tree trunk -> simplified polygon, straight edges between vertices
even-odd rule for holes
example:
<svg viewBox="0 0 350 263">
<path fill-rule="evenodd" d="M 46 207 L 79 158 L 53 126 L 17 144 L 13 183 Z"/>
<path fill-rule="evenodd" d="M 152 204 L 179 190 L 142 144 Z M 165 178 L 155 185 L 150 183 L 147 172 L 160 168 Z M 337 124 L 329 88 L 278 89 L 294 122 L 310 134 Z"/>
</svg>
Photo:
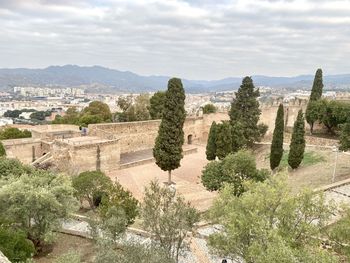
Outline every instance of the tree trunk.
<svg viewBox="0 0 350 263">
<path fill-rule="evenodd" d="M 171 170 L 168 170 L 168 185 L 171 185 L 172 181 L 171 180 Z"/>
<path fill-rule="evenodd" d="M 313 133 L 313 129 L 314 123 L 310 123 L 310 130 L 311 136 Z"/>
</svg>

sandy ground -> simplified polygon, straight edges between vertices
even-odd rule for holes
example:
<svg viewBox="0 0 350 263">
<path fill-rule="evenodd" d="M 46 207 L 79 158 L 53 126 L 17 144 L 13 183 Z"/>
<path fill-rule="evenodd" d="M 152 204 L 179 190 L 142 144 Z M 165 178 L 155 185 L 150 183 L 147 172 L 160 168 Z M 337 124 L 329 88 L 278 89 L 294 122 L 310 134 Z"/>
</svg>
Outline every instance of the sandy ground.
<svg viewBox="0 0 350 263">
<path fill-rule="evenodd" d="M 202 185 L 200 181 L 201 171 L 208 162 L 205 155 L 205 146 L 198 146 L 198 152 L 184 156 L 181 163 L 181 167 L 173 171 L 172 179 L 176 184 L 176 190 L 180 193 L 198 209 L 202 211 L 207 210 L 211 205 L 214 198 L 217 194 L 206 190 Z M 285 170 L 289 175 L 289 181 L 294 191 L 298 190 L 305 187 L 314 188 L 332 183 L 332 179 L 335 157 L 335 153 L 330 150 L 321 150 L 307 147 L 306 151 L 315 151 L 324 157 L 326 161 L 309 166 L 300 166 L 296 171 Z M 117 180 L 125 187 L 130 190 L 137 199 L 142 200 L 144 187 L 148 185 L 150 181 L 156 179 L 161 183 L 167 182 L 167 172 L 162 171 L 155 163 L 152 163 L 116 171 L 108 175 Z M 350 156 L 339 153 L 338 158 L 338 163 L 336 171 L 335 181 L 340 181 L 350 177 Z M 269 145 L 258 146 L 254 150 L 258 168 L 269 168 L 269 161 L 268 156 L 270 149 Z"/>
<path fill-rule="evenodd" d="M 172 179 L 176 184 L 177 191 L 184 196 L 186 200 L 190 201 L 196 208 L 203 211 L 210 207 L 212 201 L 216 194 L 208 191 L 203 187 L 200 181 L 201 172 L 208 161 L 206 160 L 205 151 L 205 147 L 199 145 L 197 153 L 185 155 L 181 162 L 181 167 L 172 172 Z M 168 173 L 163 171 L 154 163 L 138 166 L 116 171 L 108 175 L 116 179 L 125 187 L 130 190 L 137 199 L 141 200 L 143 195 L 144 187 L 148 185 L 152 180 L 156 179 L 161 183 L 166 182 L 168 177 Z"/>
</svg>

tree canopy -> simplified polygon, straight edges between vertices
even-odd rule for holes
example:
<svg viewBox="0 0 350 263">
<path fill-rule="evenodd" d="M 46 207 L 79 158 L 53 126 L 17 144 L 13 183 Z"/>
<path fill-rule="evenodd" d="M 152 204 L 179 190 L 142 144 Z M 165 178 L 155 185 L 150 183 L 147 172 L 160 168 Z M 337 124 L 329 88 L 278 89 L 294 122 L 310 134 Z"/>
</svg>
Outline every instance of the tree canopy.
<svg viewBox="0 0 350 263">
<path fill-rule="evenodd" d="M 150 100 L 149 111 L 150 115 L 153 120 L 157 119 L 161 119 L 162 117 L 164 107 L 164 103 L 166 96 L 166 92 L 162 91 L 158 91 L 152 96 Z"/>
<path fill-rule="evenodd" d="M 74 191 L 69 180 L 68 176 L 58 175 L 45 171 L 36 171 L 29 175 L 24 174 L 19 177 L 4 181 L 0 189 L 0 208 L 3 219 L 7 222 L 12 222 L 20 229 L 26 233 L 28 237 L 34 244 L 38 251 L 44 243 L 52 241 L 53 231 L 59 229 L 61 220 L 69 217 L 71 212 L 76 209 L 76 200 L 73 195 Z"/>
<path fill-rule="evenodd" d="M 203 108 L 203 113 L 206 114 L 214 113 L 218 110 L 217 109 L 214 104 L 213 104 L 209 103 L 211 104 L 207 104 L 201 108 Z"/>
<path fill-rule="evenodd" d="M 242 259 L 248 263 L 291 262 L 312 263 L 323 262 L 337 262 L 336 258 L 326 251 L 320 249 L 322 241 L 314 237 L 321 237 L 321 232 L 331 216 L 334 207 L 327 203 L 322 193 L 315 194 L 314 192 L 306 190 L 295 195 L 288 188 L 285 177 L 280 175 L 268 179 L 264 182 L 246 184 L 247 191 L 238 197 L 234 194 L 236 189 L 231 183 L 224 186 L 210 211 L 210 219 L 223 226 L 221 231 L 209 237 L 209 245 L 220 255 L 233 259 Z"/>
<path fill-rule="evenodd" d="M 189 231 L 192 231 L 194 225 L 199 219 L 199 213 L 193 208 L 189 202 L 185 202 L 184 198 L 180 196 L 176 196 L 174 191 L 173 191 L 168 187 L 161 187 L 157 181 L 152 181 L 149 186 L 145 188 L 145 191 L 142 206 L 142 211 L 143 225 L 146 231 L 148 231 L 154 235 L 155 239 L 155 244 L 159 244 L 161 248 L 163 248 L 169 259 L 173 259 L 178 263 L 179 256 L 184 249 L 184 243 Z"/>
<path fill-rule="evenodd" d="M 13 127 L 8 127 L 1 130 L 0 131 L 0 140 L 13 139 L 24 138 L 28 138 L 32 136 L 30 131 L 26 130 L 21 130 L 17 128 Z"/>
<path fill-rule="evenodd" d="M 210 191 L 215 191 L 220 189 L 225 183 L 229 183 L 233 185 L 235 190 L 234 194 L 238 196 L 242 194 L 245 191 L 244 186 L 244 182 L 248 180 L 258 181 L 262 181 L 266 179 L 269 173 L 265 170 L 258 170 L 256 167 L 256 162 L 254 157 L 252 153 L 246 150 L 241 150 L 234 154 L 230 154 L 221 161 L 215 161 L 208 163 L 202 172 L 201 180 L 206 189 Z"/>
</svg>

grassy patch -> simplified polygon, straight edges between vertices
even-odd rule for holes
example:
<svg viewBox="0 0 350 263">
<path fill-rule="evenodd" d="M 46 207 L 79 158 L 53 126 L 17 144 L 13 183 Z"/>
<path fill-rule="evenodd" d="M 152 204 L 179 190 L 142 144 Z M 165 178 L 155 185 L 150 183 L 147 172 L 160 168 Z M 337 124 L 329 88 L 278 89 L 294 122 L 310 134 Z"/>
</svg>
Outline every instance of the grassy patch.
<svg viewBox="0 0 350 263">
<path fill-rule="evenodd" d="M 307 167 L 321 162 L 325 161 L 325 160 L 324 156 L 321 155 L 316 152 L 312 151 L 306 151 L 304 154 L 304 158 L 301 164 L 301 166 Z M 288 159 L 289 151 L 284 151 L 279 167 L 282 168 L 288 167 Z M 268 154 L 265 159 L 269 159 L 270 158 Z"/>
<path fill-rule="evenodd" d="M 303 167 L 309 166 L 325 161 L 325 158 L 321 155 L 313 151 L 307 151 L 304 153 L 304 157 L 301 164 Z M 288 159 L 289 151 L 284 151 L 284 152 L 280 165 L 280 167 L 287 167 L 288 165 Z"/>
</svg>

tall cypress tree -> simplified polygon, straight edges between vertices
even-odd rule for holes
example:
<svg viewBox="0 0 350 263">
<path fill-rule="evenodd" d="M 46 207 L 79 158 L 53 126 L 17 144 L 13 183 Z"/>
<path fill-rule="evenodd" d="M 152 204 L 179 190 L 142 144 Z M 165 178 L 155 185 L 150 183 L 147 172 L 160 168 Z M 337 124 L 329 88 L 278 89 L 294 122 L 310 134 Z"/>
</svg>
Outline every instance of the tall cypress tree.
<svg viewBox="0 0 350 263">
<path fill-rule="evenodd" d="M 6 156 L 6 151 L 4 146 L 2 142 L 0 140 L 0 157 L 5 156 Z"/>
<path fill-rule="evenodd" d="M 350 150 L 350 118 L 348 118 L 347 122 L 342 126 L 340 138 L 339 144 L 340 144 L 339 150 L 343 151 L 347 151 Z"/>
<path fill-rule="evenodd" d="M 288 159 L 288 163 L 292 169 L 294 169 L 298 168 L 303 159 L 304 155 L 305 147 L 305 126 L 304 122 L 305 122 L 302 111 L 301 109 L 298 113 L 297 119 L 294 124 L 289 153 Z"/>
<path fill-rule="evenodd" d="M 251 77 L 245 77 L 242 82 L 242 84 L 238 90 L 235 94 L 235 98 L 231 104 L 231 108 L 229 113 L 231 124 L 239 121 L 242 126 L 243 130 L 243 134 L 247 143 L 251 145 L 254 141 L 258 139 L 260 134 L 257 123 L 258 123 L 261 112 L 259 108 L 259 103 L 257 99 L 260 95 L 259 90 L 255 88 Z"/>
<path fill-rule="evenodd" d="M 217 122 L 213 121 L 211 126 L 210 129 L 209 133 L 208 138 L 206 149 L 206 156 L 207 160 L 215 160 L 216 156 L 216 123 Z"/>
<path fill-rule="evenodd" d="M 171 171 L 179 167 L 181 159 L 183 158 L 182 149 L 184 141 L 184 136 L 183 127 L 186 115 L 184 106 L 185 104 L 185 94 L 181 79 L 177 78 L 171 78 L 168 83 L 168 88 L 166 95 L 162 116 L 162 120 L 159 128 L 158 133 L 153 150 L 153 155 L 156 161 L 156 164 L 163 170 L 168 172 L 168 184 L 171 184 Z"/>
<path fill-rule="evenodd" d="M 323 90 L 323 78 L 322 69 L 317 69 L 314 79 L 312 88 L 309 100 L 305 114 L 306 121 L 307 121 L 310 126 L 310 131 L 312 135 L 313 132 L 313 127 L 318 118 L 318 105 L 316 102 L 321 99 Z"/>
<path fill-rule="evenodd" d="M 271 170 L 273 170 L 277 167 L 278 167 L 282 158 L 283 154 L 283 147 L 284 117 L 284 111 L 283 104 L 280 104 L 278 109 L 276 118 L 275 123 L 275 125 L 271 147 L 270 156 L 270 164 Z"/>
<path fill-rule="evenodd" d="M 232 144 L 233 146 L 232 137 L 232 128 L 229 122 L 227 121 L 223 121 L 225 122 L 216 125 L 216 156 L 221 160 L 225 158 L 229 153 L 232 153 Z"/>
</svg>

